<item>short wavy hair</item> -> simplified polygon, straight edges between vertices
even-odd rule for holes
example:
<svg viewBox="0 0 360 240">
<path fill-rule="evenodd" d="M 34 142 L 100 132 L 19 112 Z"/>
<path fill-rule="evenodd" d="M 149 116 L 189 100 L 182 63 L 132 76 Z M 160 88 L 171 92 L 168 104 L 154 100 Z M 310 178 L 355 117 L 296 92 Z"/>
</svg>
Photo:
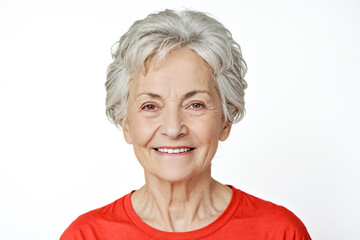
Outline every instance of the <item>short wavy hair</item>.
<svg viewBox="0 0 360 240">
<path fill-rule="evenodd" d="M 243 117 L 245 113 L 244 103 L 244 91 L 247 87 L 247 83 L 244 79 L 247 69 L 239 44 L 233 40 L 231 33 L 219 22 L 207 14 L 195 11 L 185 10 L 179 12 L 167 9 L 167 10 L 148 15 L 145 19 L 137 21 L 128 30 L 113 47 L 112 53 L 113 61 L 109 66 L 107 72 L 106 89 L 107 93 L 106 100 L 106 113 L 109 119 L 119 127 L 126 114 L 128 94 L 130 82 L 137 73 L 146 73 L 149 60 L 155 58 L 155 61 L 162 60 L 169 53 L 180 48 L 187 48 L 196 52 L 208 65 L 211 69 L 213 78 L 222 102 L 222 106 L 225 119 L 233 123 L 240 121 Z"/>
</svg>

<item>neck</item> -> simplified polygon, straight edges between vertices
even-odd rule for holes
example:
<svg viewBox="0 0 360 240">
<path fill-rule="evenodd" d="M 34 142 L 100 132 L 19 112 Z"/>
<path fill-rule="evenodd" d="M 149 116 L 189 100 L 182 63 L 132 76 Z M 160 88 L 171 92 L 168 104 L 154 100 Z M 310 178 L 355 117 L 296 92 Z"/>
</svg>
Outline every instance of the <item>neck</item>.
<svg viewBox="0 0 360 240">
<path fill-rule="evenodd" d="M 132 194 L 131 198 L 134 209 L 140 218 L 149 225 L 160 230 L 171 232 L 182 232 L 189 231 L 201 228 L 213 222 L 226 208 L 230 202 L 232 193 L 230 188 L 221 184 L 213 179 L 210 174 L 210 169 L 200 175 L 183 181 L 175 182 L 171 182 L 160 179 L 156 176 L 145 173 L 146 184 L 140 189 Z"/>
</svg>

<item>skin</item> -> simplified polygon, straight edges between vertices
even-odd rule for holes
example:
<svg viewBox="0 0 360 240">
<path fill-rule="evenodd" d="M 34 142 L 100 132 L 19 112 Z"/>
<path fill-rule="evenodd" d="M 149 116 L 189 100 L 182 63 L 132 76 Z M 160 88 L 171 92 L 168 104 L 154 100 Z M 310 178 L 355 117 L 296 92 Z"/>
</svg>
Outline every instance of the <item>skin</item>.
<svg viewBox="0 0 360 240">
<path fill-rule="evenodd" d="M 144 169 L 146 184 L 132 194 L 131 199 L 135 211 L 144 222 L 153 227 L 167 232 L 184 232 L 201 228 L 211 223 L 223 213 L 231 200 L 232 190 L 216 181 L 211 177 L 211 161 L 217 150 L 218 142 L 226 140 L 231 130 L 231 123 L 224 120 L 223 112 L 219 95 L 211 77 L 211 72 L 207 65 L 197 53 L 183 47 L 167 55 L 164 61 L 159 66 L 151 60 L 146 74 L 137 74 L 130 85 L 128 100 L 127 114 L 122 123 L 124 136 L 127 143 L 132 144 L 137 158 Z M 158 148 L 191 148 L 188 152 L 175 154 L 158 152 Z"/>
</svg>

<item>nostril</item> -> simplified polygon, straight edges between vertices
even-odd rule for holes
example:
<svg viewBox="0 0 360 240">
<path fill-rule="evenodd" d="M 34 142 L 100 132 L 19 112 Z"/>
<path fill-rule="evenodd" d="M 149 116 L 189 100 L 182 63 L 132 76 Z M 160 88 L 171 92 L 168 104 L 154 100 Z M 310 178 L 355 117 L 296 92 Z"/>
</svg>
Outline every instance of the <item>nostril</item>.
<svg viewBox="0 0 360 240">
<path fill-rule="evenodd" d="M 186 135 L 187 133 L 187 129 L 184 125 L 180 124 L 176 126 L 175 125 L 171 125 L 167 124 L 169 125 L 163 125 L 162 127 L 161 134 L 164 135 L 165 135 L 173 139 L 177 139 L 182 137 Z"/>
<path fill-rule="evenodd" d="M 182 133 L 179 134 L 178 137 L 181 137 L 185 135 L 186 134 L 182 132 Z"/>
</svg>

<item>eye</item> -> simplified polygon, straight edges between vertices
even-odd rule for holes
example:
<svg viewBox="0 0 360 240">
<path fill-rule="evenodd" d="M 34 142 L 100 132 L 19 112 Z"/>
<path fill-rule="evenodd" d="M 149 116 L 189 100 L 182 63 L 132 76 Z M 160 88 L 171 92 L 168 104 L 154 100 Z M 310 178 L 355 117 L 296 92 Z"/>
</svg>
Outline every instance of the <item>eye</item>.
<svg viewBox="0 0 360 240">
<path fill-rule="evenodd" d="M 140 109 L 144 110 L 149 111 L 154 111 L 158 109 L 154 104 L 147 104 L 141 107 L 143 108 Z"/>
<path fill-rule="evenodd" d="M 191 109 L 196 110 L 200 110 L 204 108 L 205 108 L 204 104 L 200 103 L 193 103 L 188 107 Z"/>
</svg>

